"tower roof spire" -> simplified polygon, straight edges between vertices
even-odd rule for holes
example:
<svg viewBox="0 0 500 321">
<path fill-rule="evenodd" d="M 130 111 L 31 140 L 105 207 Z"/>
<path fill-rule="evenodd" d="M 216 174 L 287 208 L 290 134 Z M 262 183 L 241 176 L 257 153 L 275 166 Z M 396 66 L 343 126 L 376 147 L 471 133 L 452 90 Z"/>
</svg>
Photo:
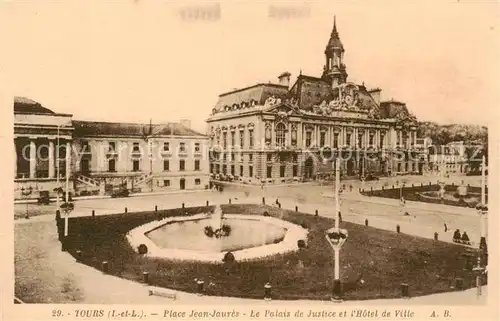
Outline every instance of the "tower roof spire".
<svg viewBox="0 0 500 321">
<path fill-rule="evenodd" d="M 329 41 L 327 45 L 326 50 L 339 49 L 344 50 L 343 46 L 340 40 L 336 25 L 336 16 L 334 15 L 333 29 L 332 30 Z"/>
</svg>

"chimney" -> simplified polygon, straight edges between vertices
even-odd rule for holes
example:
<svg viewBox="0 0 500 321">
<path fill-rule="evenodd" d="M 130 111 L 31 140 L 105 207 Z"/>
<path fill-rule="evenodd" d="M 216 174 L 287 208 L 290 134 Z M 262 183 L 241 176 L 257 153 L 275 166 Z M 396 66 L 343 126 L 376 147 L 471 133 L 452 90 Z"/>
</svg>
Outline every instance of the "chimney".
<svg viewBox="0 0 500 321">
<path fill-rule="evenodd" d="M 191 129 L 191 121 L 188 119 L 181 119 L 180 122 L 181 125 L 186 127 L 190 129 Z"/>
<path fill-rule="evenodd" d="M 289 87 L 290 83 L 290 78 L 291 74 L 288 72 L 284 72 L 278 77 L 279 81 L 279 84 L 284 86 Z"/>
<path fill-rule="evenodd" d="M 377 88 L 375 88 L 368 91 L 369 93 L 378 105 L 380 105 L 381 91 L 381 89 Z"/>
</svg>

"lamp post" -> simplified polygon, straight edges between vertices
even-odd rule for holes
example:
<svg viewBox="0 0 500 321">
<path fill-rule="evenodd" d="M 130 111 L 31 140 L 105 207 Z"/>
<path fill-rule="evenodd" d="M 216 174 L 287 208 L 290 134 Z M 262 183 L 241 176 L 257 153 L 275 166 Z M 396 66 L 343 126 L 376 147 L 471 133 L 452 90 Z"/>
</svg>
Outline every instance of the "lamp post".
<svg viewBox="0 0 500 321">
<path fill-rule="evenodd" d="M 482 286 L 481 277 L 485 272 L 486 269 L 481 265 L 481 260 L 478 256 L 477 263 L 477 264 L 473 269 L 473 270 L 476 274 L 476 281 L 477 295 L 478 299 L 481 295 L 482 293 Z"/>
<path fill-rule="evenodd" d="M 25 189 L 23 186 L 21 189 L 21 195 L 27 198 L 32 194 L 33 190 L 33 189 L 30 185 L 29 187 Z M 29 202 L 27 199 L 26 206 L 26 211 L 25 218 L 28 219 L 29 219 Z"/>
<path fill-rule="evenodd" d="M 347 230 L 339 228 L 340 216 L 339 190 L 340 180 L 339 161 L 337 157 L 336 162 L 336 167 L 335 171 L 336 175 L 335 192 L 335 226 L 327 230 L 325 236 L 330 245 L 334 251 L 334 281 L 332 295 L 332 300 L 336 301 L 340 301 L 342 293 L 341 293 L 340 270 L 340 252 L 341 246 L 345 243 L 347 236 Z"/>
<path fill-rule="evenodd" d="M 479 247 L 482 251 L 486 251 L 486 231 L 485 220 L 487 216 L 488 211 L 488 207 L 486 203 L 486 181 L 485 172 L 486 166 L 485 157 L 483 154 L 482 161 L 482 167 L 481 190 L 481 203 L 476 206 L 476 209 L 478 213 L 480 222 L 480 240 Z"/>
</svg>

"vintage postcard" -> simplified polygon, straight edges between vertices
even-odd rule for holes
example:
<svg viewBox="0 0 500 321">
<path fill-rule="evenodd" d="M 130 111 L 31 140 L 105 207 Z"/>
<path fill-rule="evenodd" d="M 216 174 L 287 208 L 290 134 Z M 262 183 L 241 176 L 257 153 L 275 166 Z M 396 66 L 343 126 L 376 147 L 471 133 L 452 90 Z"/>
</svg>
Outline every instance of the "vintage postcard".
<svg viewBox="0 0 500 321">
<path fill-rule="evenodd" d="M 358 320 L 497 320 L 498 315 L 498 131 L 500 71 L 500 4 L 496 1 L 184 1 L 155 0 L 91 1 L 4 1 L 0 4 L 2 97 L 3 182 L 2 267 L 2 318 L 6 320 L 269 320 L 341 319 Z"/>
</svg>

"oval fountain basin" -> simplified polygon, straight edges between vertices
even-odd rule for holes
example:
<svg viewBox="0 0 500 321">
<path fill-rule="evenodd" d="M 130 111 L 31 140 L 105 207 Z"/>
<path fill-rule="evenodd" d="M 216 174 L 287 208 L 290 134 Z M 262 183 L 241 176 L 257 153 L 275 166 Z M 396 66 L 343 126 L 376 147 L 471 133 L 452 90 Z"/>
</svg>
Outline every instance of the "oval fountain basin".
<svg viewBox="0 0 500 321">
<path fill-rule="evenodd" d="M 286 233 L 286 229 L 264 221 L 247 219 L 223 218 L 222 223 L 230 226 L 231 230 L 228 236 L 224 236 L 219 238 L 207 236 L 204 231 L 205 227 L 210 225 L 211 219 L 201 219 L 182 221 L 174 221 L 160 226 L 144 234 L 160 248 L 168 248 L 184 250 L 190 250 L 206 252 L 219 252 L 236 251 L 248 248 L 277 243 L 282 241 Z"/>
</svg>

